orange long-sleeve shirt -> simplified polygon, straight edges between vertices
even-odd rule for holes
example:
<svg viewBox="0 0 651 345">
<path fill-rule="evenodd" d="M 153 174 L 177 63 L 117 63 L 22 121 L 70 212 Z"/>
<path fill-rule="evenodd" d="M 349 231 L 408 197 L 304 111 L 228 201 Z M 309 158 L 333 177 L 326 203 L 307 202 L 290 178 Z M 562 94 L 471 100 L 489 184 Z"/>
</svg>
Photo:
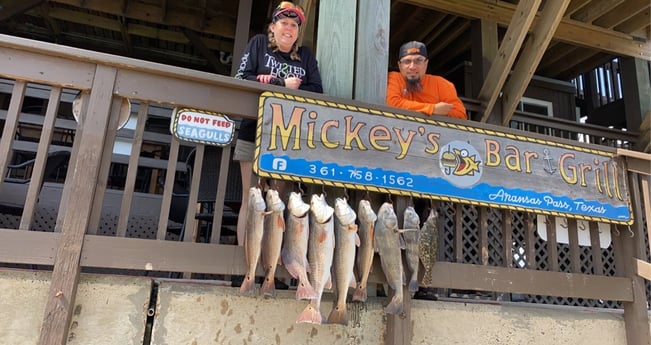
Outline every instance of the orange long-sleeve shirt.
<svg viewBox="0 0 651 345">
<path fill-rule="evenodd" d="M 466 109 L 461 101 L 458 97 L 454 85 L 442 77 L 425 74 L 421 80 L 422 91 L 417 93 L 408 93 L 406 90 L 406 82 L 402 75 L 398 72 L 389 72 L 386 99 L 387 104 L 391 106 L 415 111 L 423 113 L 431 116 L 434 110 L 434 105 L 439 102 L 444 102 L 452 104 L 454 108 L 446 115 L 450 117 L 462 119 L 467 119 Z"/>
</svg>

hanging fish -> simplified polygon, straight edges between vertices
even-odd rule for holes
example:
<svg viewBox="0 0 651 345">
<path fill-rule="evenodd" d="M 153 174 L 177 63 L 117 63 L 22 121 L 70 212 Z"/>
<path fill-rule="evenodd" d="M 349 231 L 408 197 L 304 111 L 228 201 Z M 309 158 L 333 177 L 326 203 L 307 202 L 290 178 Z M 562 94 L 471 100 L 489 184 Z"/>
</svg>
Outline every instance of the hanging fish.
<svg viewBox="0 0 651 345">
<path fill-rule="evenodd" d="M 308 265 L 307 255 L 309 232 L 309 215 L 310 205 L 304 202 L 300 193 L 291 192 L 290 194 L 287 206 L 286 229 L 283 240 L 283 244 L 281 254 L 283 264 L 287 270 L 294 279 L 298 279 L 298 284 L 296 292 L 296 299 L 313 299 L 317 298 L 316 292 L 310 283 L 307 273 Z"/>
<path fill-rule="evenodd" d="M 269 189 L 266 194 L 267 215 L 265 219 L 264 230 L 262 242 L 261 257 L 262 266 L 265 273 L 265 278 L 260 289 L 260 295 L 266 296 L 275 297 L 275 274 L 277 265 L 280 259 L 281 248 L 283 239 L 283 234 L 285 230 L 285 221 L 284 217 L 285 205 L 279 196 L 278 191 L 274 189 Z"/>
<path fill-rule="evenodd" d="M 418 282 L 419 250 L 420 219 L 413 206 L 407 206 L 404 211 L 402 235 L 405 245 L 406 262 L 410 275 L 408 286 L 410 292 L 414 293 L 419 290 Z"/>
<path fill-rule="evenodd" d="M 367 298 L 367 286 L 368 278 L 372 265 L 374 255 L 373 240 L 375 223 L 377 219 L 377 215 L 373 210 L 369 201 L 362 199 L 359 203 L 357 212 L 359 223 L 358 235 L 360 239 L 360 245 L 357 251 L 356 258 L 356 266 L 359 278 L 359 283 L 353 294 L 352 301 L 366 302 Z"/>
<path fill-rule="evenodd" d="M 398 315 L 403 313 L 403 286 L 404 276 L 401 253 L 400 236 L 397 217 L 391 203 L 386 202 L 379 208 L 375 229 L 374 246 L 380 257 L 382 268 L 388 284 L 393 289 L 394 294 L 390 302 L 384 309 L 385 313 Z"/>
<path fill-rule="evenodd" d="M 260 188 L 256 187 L 251 187 L 249 191 L 248 207 L 245 236 L 245 255 L 247 267 L 247 271 L 240 288 L 240 292 L 253 293 L 255 289 L 255 279 L 256 269 L 261 253 L 261 248 L 264 229 L 264 218 L 266 214 L 265 210 L 266 206 Z"/>
<path fill-rule="evenodd" d="M 438 250 L 439 222 L 439 216 L 434 206 L 430 211 L 428 217 L 422 227 L 420 232 L 419 245 L 419 256 L 425 271 L 423 282 L 426 286 L 431 284 L 431 274 L 433 267 L 437 260 Z"/>
<path fill-rule="evenodd" d="M 297 319 L 296 323 L 308 323 L 319 324 L 323 323 L 324 317 L 321 312 L 321 298 L 324 289 L 332 287 L 331 276 L 331 268 L 333 260 L 335 242 L 333 213 L 334 209 L 327 204 L 323 194 L 319 195 L 312 195 L 310 210 L 310 232 L 308 244 L 308 259 L 310 270 L 310 282 L 317 294 L 316 298 L 311 300 L 309 304 L 302 312 Z"/>
<path fill-rule="evenodd" d="M 336 292 L 336 301 L 331 312 L 328 317 L 328 323 L 333 323 L 347 325 L 348 321 L 346 306 L 346 300 L 349 287 L 356 288 L 356 281 L 353 273 L 354 268 L 356 247 L 360 245 L 360 240 L 357 233 L 358 227 L 355 223 L 357 217 L 355 211 L 351 208 L 346 199 L 338 198 L 335 201 L 334 213 L 335 217 L 335 244 L 333 264 L 334 280 Z"/>
</svg>

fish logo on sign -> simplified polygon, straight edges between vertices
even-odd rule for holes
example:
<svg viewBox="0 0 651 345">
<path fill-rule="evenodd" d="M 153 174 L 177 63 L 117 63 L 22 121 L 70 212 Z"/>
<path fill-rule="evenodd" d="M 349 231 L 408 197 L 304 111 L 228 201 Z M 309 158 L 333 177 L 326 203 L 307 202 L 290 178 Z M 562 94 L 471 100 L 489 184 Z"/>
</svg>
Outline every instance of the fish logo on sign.
<svg viewBox="0 0 651 345">
<path fill-rule="evenodd" d="M 482 175 L 481 162 L 478 158 L 479 154 L 477 150 L 471 145 L 462 141 L 453 141 L 442 147 L 440 152 L 439 159 L 440 166 L 443 173 L 443 177 L 455 186 L 462 187 L 470 187 L 477 183 Z"/>
</svg>

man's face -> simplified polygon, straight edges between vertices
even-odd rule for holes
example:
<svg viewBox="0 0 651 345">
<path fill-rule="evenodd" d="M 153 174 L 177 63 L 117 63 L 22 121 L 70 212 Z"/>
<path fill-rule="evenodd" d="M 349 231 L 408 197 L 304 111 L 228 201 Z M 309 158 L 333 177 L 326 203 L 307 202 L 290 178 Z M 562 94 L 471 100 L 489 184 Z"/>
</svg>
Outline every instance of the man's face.
<svg viewBox="0 0 651 345">
<path fill-rule="evenodd" d="M 419 82 L 421 78 L 425 75 L 427 69 L 428 61 L 424 56 L 416 54 L 407 55 L 400 59 L 398 63 L 400 72 L 407 82 Z"/>
</svg>

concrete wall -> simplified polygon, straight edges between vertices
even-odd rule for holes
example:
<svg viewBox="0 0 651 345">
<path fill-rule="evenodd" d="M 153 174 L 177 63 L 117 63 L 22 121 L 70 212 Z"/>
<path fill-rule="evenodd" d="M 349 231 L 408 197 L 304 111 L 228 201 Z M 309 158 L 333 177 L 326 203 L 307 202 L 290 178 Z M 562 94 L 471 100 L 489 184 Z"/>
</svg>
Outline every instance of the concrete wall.
<svg viewBox="0 0 651 345">
<path fill-rule="evenodd" d="M 158 345 L 249 344 L 382 344 L 386 320 L 382 311 L 383 296 L 375 298 L 365 305 L 349 305 L 350 326 L 296 324 L 295 319 L 307 303 L 293 299 L 293 291 L 279 291 L 276 299 L 240 296 L 236 289 L 209 282 L 163 280 L 157 288 L 157 298 L 150 343 Z M 429 301 L 415 300 L 412 306 L 413 332 L 413 344 L 485 344 L 626 345 L 622 312 L 618 311 L 494 302 L 484 303 L 465 301 Z M 143 344 L 143 339 L 148 331 L 146 325 L 152 282 L 150 278 L 83 274 L 81 278 L 68 344 L 92 345 L 97 344 Z M 0 343 L 10 345 L 28 345 L 37 343 L 49 286 L 50 273 L 12 270 L 0 270 Z M 326 316 L 331 307 L 332 295 L 327 293 L 323 305 Z"/>
</svg>

